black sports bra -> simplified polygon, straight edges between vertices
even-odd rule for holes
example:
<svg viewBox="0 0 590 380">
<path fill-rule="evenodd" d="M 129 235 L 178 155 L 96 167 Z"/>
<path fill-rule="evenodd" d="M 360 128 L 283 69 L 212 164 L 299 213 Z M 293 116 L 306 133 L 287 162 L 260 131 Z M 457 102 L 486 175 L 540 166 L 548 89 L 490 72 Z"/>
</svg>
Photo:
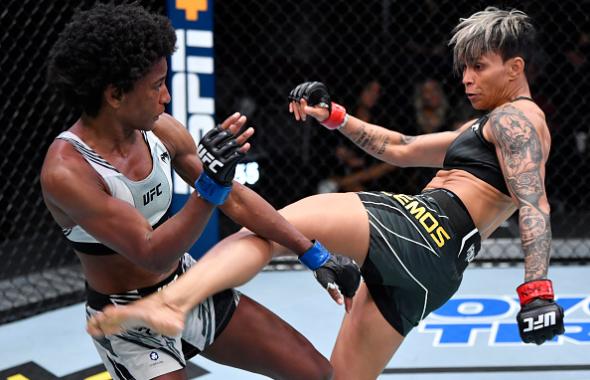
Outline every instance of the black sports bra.
<svg viewBox="0 0 590 380">
<path fill-rule="evenodd" d="M 485 115 L 477 120 L 471 127 L 462 132 L 453 142 L 447 150 L 443 165 L 443 169 L 458 169 L 466 171 L 471 174 L 489 184 L 506 195 L 510 195 L 505 182 L 497 157 L 494 145 L 484 139 L 482 130 L 484 125 L 489 120 L 489 115 Z"/>
<path fill-rule="evenodd" d="M 489 118 L 489 113 L 474 122 L 471 127 L 462 132 L 453 142 L 447 150 L 443 165 L 443 169 L 457 169 L 464 170 L 470 173 L 489 184 L 506 195 L 510 196 L 496 153 L 495 146 L 484 138 L 483 133 L 483 129 Z M 520 96 L 511 101 L 521 100 L 525 100 L 534 101 L 528 97 Z"/>
</svg>

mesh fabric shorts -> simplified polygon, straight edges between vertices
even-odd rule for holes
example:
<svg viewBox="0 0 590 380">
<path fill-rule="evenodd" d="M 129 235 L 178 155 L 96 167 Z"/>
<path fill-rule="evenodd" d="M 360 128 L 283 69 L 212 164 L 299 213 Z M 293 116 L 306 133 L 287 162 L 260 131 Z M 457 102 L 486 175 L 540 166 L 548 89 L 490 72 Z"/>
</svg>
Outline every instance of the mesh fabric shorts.
<svg viewBox="0 0 590 380">
<path fill-rule="evenodd" d="M 169 337 L 154 332 L 147 328 L 137 328 L 118 335 L 109 336 L 99 339 L 93 338 L 96 348 L 107 370 L 114 380 L 138 379 L 149 379 L 184 368 L 188 359 L 207 348 L 223 330 L 231 318 L 239 301 L 239 293 L 233 290 L 226 290 L 206 299 L 189 313 L 185 322 L 185 328 L 181 336 Z M 131 291 L 121 294 L 103 295 L 87 287 L 87 303 L 86 307 L 87 317 L 91 316 L 109 304 L 125 304 L 150 294 L 173 282 L 183 273 L 195 263 L 194 259 L 186 253 L 180 262 L 176 272 L 160 283 L 150 287 Z"/>
<path fill-rule="evenodd" d="M 370 230 L 370 245 L 368 254 L 362 268 L 363 277 L 371 295 L 383 316 L 398 332 L 404 336 L 432 311 L 444 304 L 456 291 L 461 283 L 463 271 L 480 249 L 480 236 L 463 204 L 452 192 L 442 189 L 435 189 L 414 196 L 381 192 L 362 192 L 358 194 L 369 216 Z"/>
</svg>

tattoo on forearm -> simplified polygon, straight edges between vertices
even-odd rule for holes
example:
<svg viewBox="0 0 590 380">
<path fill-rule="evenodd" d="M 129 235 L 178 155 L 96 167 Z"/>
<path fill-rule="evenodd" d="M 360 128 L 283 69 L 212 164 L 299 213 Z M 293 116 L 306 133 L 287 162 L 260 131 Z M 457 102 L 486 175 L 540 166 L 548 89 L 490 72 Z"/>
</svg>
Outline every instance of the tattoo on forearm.
<svg viewBox="0 0 590 380">
<path fill-rule="evenodd" d="M 546 197 L 542 178 L 542 171 L 544 164 L 542 145 L 538 134 L 533 125 L 523 113 L 511 105 L 495 110 L 490 117 L 491 130 L 502 156 L 501 162 L 508 187 L 519 203 L 519 221 L 522 244 L 525 260 L 525 281 L 546 277 L 550 254 L 551 238 L 551 229 L 549 212 L 542 209 L 541 202 Z"/>
<path fill-rule="evenodd" d="M 378 155 L 382 155 L 386 150 L 386 149 L 389 144 L 389 140 L 387 137 L 383 137 L 381 146 L 380 147 L 377 152 Z"/>
<path fill-rule="evenodd" d="M 364 150 L 370 154 L 377 156 L 381 156 L 386 152 L 387 148 L 390 144 L 390 142 L 386 135 L 383 134 L 378 130 L 371 128 L 364 123 L 362 123 L 360 129 L 356 132 L 351 134 L 349 138 L 357 145 Z"/>
<path fill-rule="evenodd" d="M 528 281 L 546 277 L 550 258 L 551 238 L 552 238 L 550 224 L 549 215 L 542 212 L 531 207 L 521 207 L 519 213 L 519 223 L 521 226 L 521 237 L 523 249 L 525 257 L 525 280 Z"/>
<path fill-rule="evenodd" d="M 354 140 L 355 144 L 356 144 L 363 149 L 367 149 L 368 148 L 372 145 L 375 138 L 374 134 L 370 133 L 367 128 L 366 124 L 363 123 L 359 132 L 358 132 L 357 136 Z"/>
</svg>

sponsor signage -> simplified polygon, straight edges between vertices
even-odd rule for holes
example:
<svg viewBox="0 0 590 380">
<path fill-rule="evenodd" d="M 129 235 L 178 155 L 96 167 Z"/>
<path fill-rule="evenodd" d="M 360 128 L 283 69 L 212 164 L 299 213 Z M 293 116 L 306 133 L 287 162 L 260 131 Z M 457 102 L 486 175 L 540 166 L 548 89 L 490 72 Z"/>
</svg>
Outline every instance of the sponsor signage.
<svg viewBox="0 0 590 380">
<path fill-rule="evenodd" d="M 214 0 L 167 0 L 168 15 L 176 31 L 177 41 L 177 48 L 169 63 L 169 88 L 171 96 L 171 100 L 168 111 L 186 127 L 197 143 L 204 134 L 215 126 L 215 90 L 213 12 Z M 199 257 L 219 240 L 217 209 L 212 215 L 208 224 L 200 238 L 190 252 L 194 256 Z M 182 207 L 193 190 L 181 177 L 173 173 L 173 189 L 172 212 L 176 212 Z M 237 165 L 235 180 L 241 183 L 255 184 L 259 179 L 258 162 L 248 162 Z"/>
<path fill-rule="evenodd" d="M 515 318 L 520 309 L 518 299 L 511 296 L 462 296 L 453 298 L 440 308 L 430 314 L 428 318 L 421 322 L 417 329 L 420 334 L 432 334 L 432 345 L 436 347 L 459 347 L 471 346 L 485 342 L 490 346 L 504 346 L 525 345 L 520 339 L 517 324 Z M 590 344 L 590 297 L 577 295 L 560 295 L 557 301 L 564 309 L 565 334 L 557 337 L 543 345 L 563 345 L 567 344 L 582 345 Z M 535 323 L 543 323 L 543 321 L 532 321 L 531 328 L 535 328 Z"/>
<path fill-rule="evenodd" d="M 167 7 L 168 15 L 176 31 L 177 47 L 169 62 L 169 88 L 171 96 L 171 100 L 168 111 L 186 127 L 196 142 L 209 130 L 215 126 L 214 79 L 213 10 L 214 1 L 210 0 L 167 0 Z M 218 223 L 218 213 L 214 211 L 205 229 L 189 253 L 198 258 L 219 240 Z M 193 189 L 177 174 L 173 173 L 173 196 L 171 208 L 173 213 L 181 209 Z"/>
</svg>

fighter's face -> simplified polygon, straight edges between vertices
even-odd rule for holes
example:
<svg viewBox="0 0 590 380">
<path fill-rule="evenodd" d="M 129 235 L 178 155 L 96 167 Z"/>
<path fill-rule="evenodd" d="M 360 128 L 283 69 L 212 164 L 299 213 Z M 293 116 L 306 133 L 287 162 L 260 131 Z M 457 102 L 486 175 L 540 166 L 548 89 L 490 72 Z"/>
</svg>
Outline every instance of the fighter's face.
<svg viewBox="0 0 590 380">
<path fill-rule="evenodd" d="M 504 62 L 499 54 L 490 52 L 483 55 L 472 65 L 465 66 L 463 73 L 463 82 L 466 94 L 473 107 L 478 110 L 489 110 L 493 109 L 504 102 L 508 96 L 508 87 L 509 77 L 507 73 L 509 61 Z"/>
<path fill-rule="evenodd" d="M 127 124 L 132 126 L 137 129 L 146 130 L 151 130 L 159 116 L 164 112 L 165 106 L 171 99 L 165 82 L 167 70 L 167 63 L 165 58 L 161 58 L 155 63 L 147 74 L 136 82 L 132 90 L 124 94 L 119 113 L 121 117 Z"/>
</svg>

